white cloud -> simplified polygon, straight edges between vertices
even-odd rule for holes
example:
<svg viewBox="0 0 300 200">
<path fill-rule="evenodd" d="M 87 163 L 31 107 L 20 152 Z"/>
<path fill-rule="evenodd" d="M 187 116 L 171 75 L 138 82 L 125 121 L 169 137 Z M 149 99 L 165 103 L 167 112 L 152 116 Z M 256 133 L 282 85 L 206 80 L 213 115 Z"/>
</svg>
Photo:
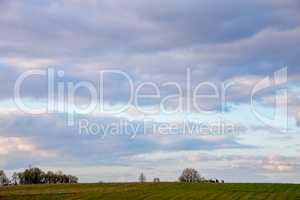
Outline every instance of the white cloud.
<svg viewBox="0 0 300 200">
<path fill-rule="evenodd" d="M 262 168 L 268 171 L 279 172 L 289 172 L 293 170 L 293 167 L 289 165 L 264 165 Z"/>
<path fill-rule="evenodd" d="M 41 149 L 34 144 L 26 140 L 19 137 L 4 137 L 0 136 L 0 155 L 5 156 L 9 156 L 9 154 L 18 153 L 30 153 L 30 154 L 35 156 L 47 158 L 48 157 L 52 157 L 56 156 L 56 152 L 54 151 L 48 151 Z"/>
<path fill-rule="evenodd" d="M 9 65 L 16 67 L 20 69 L 28 69 L 41 68 L 45 68 L 50 67 L 56 64 L 56 61 L 46 58 L 45 59 L 41 58 L 33 58 L 23 57 L 25 58 L 19 57 L 9 57 L 4 59 L 4 62 Z"/>
</svg>

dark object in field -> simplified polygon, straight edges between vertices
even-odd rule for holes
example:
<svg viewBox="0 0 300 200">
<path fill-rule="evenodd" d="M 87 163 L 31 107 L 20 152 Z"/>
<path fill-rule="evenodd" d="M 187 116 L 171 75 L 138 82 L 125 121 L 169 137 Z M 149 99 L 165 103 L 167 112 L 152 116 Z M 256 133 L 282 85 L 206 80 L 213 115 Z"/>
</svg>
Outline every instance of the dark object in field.
<svg viewBox="0 0 300 200">
<path fill-rule="evenodd" d="M 160 180 L 159 178 L 154 178 L 153 182 L 157 183 L 161 181 Z"/>
</svg>

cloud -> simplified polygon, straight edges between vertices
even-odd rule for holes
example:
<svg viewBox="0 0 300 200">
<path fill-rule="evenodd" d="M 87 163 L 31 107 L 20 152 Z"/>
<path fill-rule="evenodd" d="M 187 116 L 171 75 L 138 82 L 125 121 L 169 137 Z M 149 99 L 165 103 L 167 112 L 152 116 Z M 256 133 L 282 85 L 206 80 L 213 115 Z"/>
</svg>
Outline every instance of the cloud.
<svg viewBox="0 0 300 200">
<path fill-rule="evenodd" d="M 41 155 L 48 155 L 39 149 L 48 149 L 56 151 L 65 158 L 69 159 L 71 163 L 75 163 L 79 162 L 103 164 L 116 163 L 122 162 L 123 157 L 140 153 L 149 153 L 155 151 L 187 151 L 200 150 L 213 151 L 219 149 L 235 149 L 254 148 L 252 146 L 241 144 L 235 137 L 227 136 L 220 137 L 214 136 L 196 136 L 175 134 L 165 135 L 158 132 L 154 129 L 146 129 L 150 131 L 143 132 L 145 125 L 143 121 L 128 121 L 127 119 L 115 117 L 102 117 L 76 116 L 76 118 L 89 120 L 90 128 L 97 124 L 105 129 L 99 129 L 100 132 L 80 132 L 79 126 L 76 120 L 75 127 L 68 127 L 64 115 L 41 115 L 38 117 L 26 115 L 1 115 L 1 126 L 0 130 L 2 139 L 13 137 L 19 139 L 13 139 L 9 147 L 18 142 L 30 140 L 31 144 L 20 146 L 26 150 Z M 64 163 L 64 160 L 48 157 L 45 163 Z M 22 161 L 14 164 L 19 167 L 27 164 Z M 5 155 L 10 156 L 16 152 L 8 151 Z M 155 126 L 159 126 L 160 122 L 153 122 Z M 14 165 L 12 160 L 10 165 Z"/>
<path fill-rule="evenodd" d="M 54 60 L 46 59 L 40 59 L 28 58 L 14 57 L 10 57 L 9 59 L 8 57 L 6 61 L 5 58 L 4 58 L 2 62 L 5 63 L 9 64 L 9 65 L 13 66 L 22 70 L 31 69 L 39 69 L 48 67 L 53 66 L 57 65 L 56 64 Z"/>
<path fill-rule="evenodd" d="M 42 3 L 30 2 L 26 3 L 20 2 L 1 1 L 2 8 L 0 24 L 2 31 L 0 35 L 0 51 L 3 65 L 9 66 L 11 73 L 4 68 L 0 69 L 5 76 L 1 77 L 1 82 L 8 82 L 0 90 L 2 95 L 6 98 L 11 97 L 14 83 L 10 76 L 17 77 L 22 71 L 31 68 L 53 67 L 67 72 L 62 81 L 74 81 L 87 80 L 97 85 L 95 73 L 102 69 L 120 69 L 135 77 L 135 83 L 149 80 L 159 83 L 175 80 L 184 88 L 186 77 L 184 73 L 187 67 L 192 67 L 192 74 L 193 86 L 197 82 L 209 81 L 218 83 L 240 77 L 259 77 L 268 75 L 287 64 L 292 76 L 298 76 L 297 70 L 299 63 L 297 48 L 299 41 L 299 14 L 297 10 L 298 3 L 292 0 L 282 3 L 274 0 L 243 2 L 198 1 L 192 0 L 187 3 L 176 1 L 162 3 L 158 1 L 145 2 L 135 1 L 126 2 L 106 1 L 96 2 L 91 0 L 83 2 L 75 1 L 71 3 L 62 0 L 54 2 L 46 1 Z M 114 78 L 108 84 L 110 88 L 106 95 L 108 103 L 125 103 L 128 99 L 128 91 L 125 82 Z M 30 81 L 24 89 L 24 96 L 46 98 L 47 85 L 44 78 Z M 234 103 L 245 102 L 247 90 L 238 90 L 238 94 L 232 92 L 229 99 Z M 257 13 L 249 17 L 244 17 L 246 13 Z M 165 94 L 174 93 L 170 89 L 166 89 Z M 231 12 L 238 9 L 240 12 Z M 120 13 L 112 16 L 111 13 Z"/>
<path fill-rule="evenodd" d="M 293 170 L 293 167 L 288 165 L 264 165 L 263 168 L 264 169 L 268 171 L 279 172 L 288 172 Z"/>
<path fill-rule="evenodd" d="M 8 103 L 12 101 L 15 81 L 23 72 L 32 69 L 52 67 L 65 72 L 64 77 L 56 77 L 56 83 L 62 83 L 86 81 L 98 86 L 98 70 L 113 69 L 122 70 L 132 77 L 135 87 L 142 82 L 151 81 L 161 87 L 161 98 L 179 93 L 175 88 L 165 87 L 161 84 L 171 81 L 178 83 L 182 88 L 183 95 L 179 100 L 190 101 L 186 72 L 189 67 L 191 71 L 191 87 L 206 81 L 213 83 L 220 89 L 223 83 L 231 81 L 235 83 L 226 93 L 226 100 L 229 106 L 225 108 L 229 120 L 234 122 L 244 119 L 243 127 L 253 122 L 243 115 L 244 109 L 237 110 L 238 114 L 232 112 L 231 105 L 244 105 L 249 108 L 250 94 L 254 84 L 287 65 L 289 73 L 289 88 L 298 88 L 300 77 L 299 65 L 300 25 L 299 2 L 295 0 L 238 1 L 232 0 L 227 1 L 193 0 L 186 2 L 180 0 L 160 1 L 156 0 L 150 1 L 131 0 L 119 1 L 111 0 L 63 1 L 15 1 L 1 0 L 0 5 L 0 101 L 1 106 L 0 115 L 0 142 L 4 145 L 0 150 L 5 159 L 4 166 L 14 169 L 29 164 L 26 155 L 32 155 L 32 164 L 54 165 L 59 166 L 81 165 L 102 166 L 106 173 L 108 165 L 119 169 L 133 179 L 133 172 L 127 173 L 130 169 L 147 168 L 150 173 L 154 173 L 154 167 L 145 167 L 142 162 L 153 162 L 169 176 L 180 173 L 175 167 L 185 167 L 187 162 L 200 166 L 205 161 L 209 162 L 205 172 L 209 174 L 228 173 L 227 178 L 239 176 L 261 180 L 265 177 L 258 172 L 286 173 L 290 171 L 297 171 L 296 157 L 271 159 L 257 156 L 241 156 L 237 155 L 225 157 L 190 153 L 196 151 L 204 151 L 215 152 L 219 150 L 243 153 L 256 149 L 254 138 L 247 140 L 247 145 L 241 142 L 243 137 L 187 137 L 157 136 L 153 131 L 148 135 L 142 135 L 138 129 L 135 140 L 121 131 L 118 136 L 109 135 L 102 140 L 101 135 L 79 135 L 77 127 L 66 127 L 66 112 L 33 116 L 21 113 Z M 124 104 L 128 99 L 128 84 L 124 77 L 106 76 L 105 93 L 105 106 L 112 107 Z M 47 82 L 45 77 L 33 77 L 22 85 L 22 95 L 32 106 L 39 106 L 47 100 Z M 76 119 L 84 117 L 96 123 L 108 126 L 124 119 L 135 125 L 142 124 L 140 120 L 148 116 L 137 112 L 134 107 L 122 116 L 103 116 L 93 112 L 89 117 L 76 114 Z M 296 91 L 291 94 L 288 103 L 290 108 L 289 115 L 300 125 L 299 108 L 299 98 Z M 273 105 L 272 95 L 277 88 L 273 88 L 256 98 L 261 104 L 268 108 Z M 202 106 L 221 112 L 219 100 L 206 99 L 198 102 Z M 81 89 L 75 96 L 83 104 L 89 100 L 89 94 Z M 180 119 L 193 117 L 195 110 L 186 113 L 185 109 L 180 115 Z M 142 102 L 143 107 L 157 106 L 158 100 Z M 129 159 L 139 166 L 133 168 L 129 167 Z M 169 107 L 176 105 L 177 100 L 168 102 Z M 50 157 L 59 151 L 61 158 Z M 208 87 L 202 90 L 203 94 L 211 92 Z M 168 173 L 167 166 L 174 166 L 172 172 Z M 214 169 L 211 163 L 218 163 L 223 162 Z M 176 161 L 185 160 L 177 166 Z M 145 89 L 145 93 L 150 94 L 151 90 Z M 263 129 L 258 125 L 253 130 Z M 155 116 L 158 124 L 161 118 Z M 229 165 L 234 160 L 234 166 Z M 137 120 L 131 122 L 129 118 Z M 173 120 L 176 116 L 170 115 Z"/>
<path fill-rule="evenodd" d="M 299 159 L 297 158 L 292 158 L 294 159 L 284 157 L 276 156 L 271 156 L 269 157 L 268 157 L 264 160 L 262 160 L 258 163 L 261 163 L 263 169 L 269 172 L 291 172 L 295 171 L 298 166 L 299 168 Z"/>
<path fill-rule="evenodd" d="M 42 157 L 45 158 L 54 157 L 58 154 L 55 153 L 55 151 L 49 151 L 43 150 L 37 147 L 35 144 L 31 143 L 25 139 L 16 137 L 5 137 L 1 136 L 0 139 L 0 154 L 3 156 L 7 156 L 14 153 L 29 153 L 33 155 L 34 156 Z"/>
</svg>

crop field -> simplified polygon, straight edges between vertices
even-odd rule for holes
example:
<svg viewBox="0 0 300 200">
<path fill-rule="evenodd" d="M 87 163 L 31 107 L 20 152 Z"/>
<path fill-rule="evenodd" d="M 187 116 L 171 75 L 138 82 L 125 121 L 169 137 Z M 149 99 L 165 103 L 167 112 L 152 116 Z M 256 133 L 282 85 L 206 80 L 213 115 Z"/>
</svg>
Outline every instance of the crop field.
<svg viewBox="0 0 300 200">
<path fill-rule="evenodd" d="M 113 199 L 120 200 L 125 199 L 129 200 L 140 199 L 154 200 L 159 199 L 163 199 L 167 200 L 172 199 L 176 200 L 185 199 L 205 199 L 209 200 L 216 199 L 226 200 L 245 199 L 262 199 L 260 200 L 271 199 L 277 200 L 284 199 L 300 199 L 300 185 L 282 184 L 225 184 L 193 183 L 189 184 L 185 183 L 147 183 L 143 184 L 133 183 L 105 184 L 95 184 L 43 185 L 30 185 L 22 186 L 0 187 L 0 200 L 26 200 L 33 199 L 37 200 L 41 199 L 45 200 L 52 199 L 54 200 L 59 199 L 69 200 L 82 199 L 90 200 L 97 199 Z"/>
</svg>

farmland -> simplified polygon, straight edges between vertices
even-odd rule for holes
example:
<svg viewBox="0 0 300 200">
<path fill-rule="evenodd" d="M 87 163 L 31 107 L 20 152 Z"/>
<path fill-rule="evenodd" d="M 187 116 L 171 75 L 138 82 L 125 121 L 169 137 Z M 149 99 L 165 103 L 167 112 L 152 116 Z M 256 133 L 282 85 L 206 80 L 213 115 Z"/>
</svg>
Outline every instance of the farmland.
<svg viewBox="0 0 300 200">
<path fill-rule="evenodd" d="M 48 185 L 28 185 L 4 187 L 0 187 L 0 200 L 27 200 L 32 199 L 39 200 L 62 199 L 66 200 L 85 199 L 89 200 L 98 199 L 120 200 L 125 199 L 131 200 L 138 199 L 146 199 L 148 200 L 163 199 L 167 200 L 172 199 L 176 200 L 185 199 L 206 199 L 210 200 L 215 199 L 229 200 L 242 199 L 262 199 L 260 200 L 271 199 L 277 200 L 286 199 L 300 199 L 300 185 L 284 184 L 221 184 L 199 183 L 146 183 L 142 184 L 138 183 L 103 183 L 99 184 L 70 184 Z"/>
</svg>

